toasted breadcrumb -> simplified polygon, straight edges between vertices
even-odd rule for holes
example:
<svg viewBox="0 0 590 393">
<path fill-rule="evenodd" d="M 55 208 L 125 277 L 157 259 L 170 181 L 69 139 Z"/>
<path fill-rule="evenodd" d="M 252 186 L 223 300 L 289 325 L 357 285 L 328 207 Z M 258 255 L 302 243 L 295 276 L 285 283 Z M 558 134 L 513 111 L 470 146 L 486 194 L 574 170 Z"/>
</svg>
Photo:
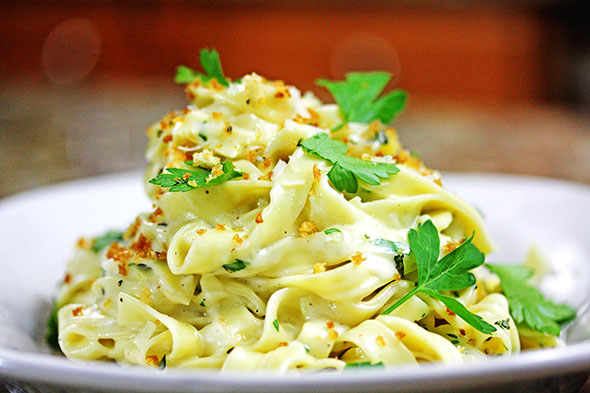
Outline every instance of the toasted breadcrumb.
<svg viewBox="0 0 590 393">
<path fill-rule="evenodd" d="M 127 276 L 127 267 L 128 263 L 132 257 L 131 250 L 123 246 L 120 246 L 118 242 L 113 242 L 110 246 L 106 253 L 106 257 L 113 260 L 118 263 L 118 270 L 120 275 Z"/>
<path fill-rule="evenodd" d="M 315 181 L 318 182 L 320 181 L 322 172 L 321 171 L 318 167 L 317 164 L 314 164 L 313 167 L 313 176 Z"/>
<path fill-rule="evenodd" d="M 137 233 L 141 225 L 140 217 L 136 217 L 135 221 L 128 228 L 125 233 L 123 237 L 126 240 L 133 238 Z"/>
<path fill-rule="evenodd" d="M 146 365 L 155 367 L 159 367 L 160 365 L 160 361 L 158 357 L 159 356 L 153 355 L 146 355 L 145 361 L 146 359 Z"/>
<path fill-rule="evenodd" d="M 152 296 L 150 289 L 144 286 L 141 291 L 140 296 L 140 301 L 145 304 L 149 306 L 151 306 L 151 294 Z"/>
<path fill-rule="evenodd" d="M 77 241 L 76 245 L 77 247 L 85 250 L 89 250 L 91 248 L 92 244 L 91 240 L 88 239 L 83 237 L 80 237 Z"/>
<path fill-rule="evenodd" d="M 314 274 L 321 273 L 326 271 L 325 263 L 315 263 L 313 266 L 313 272 Z"/>
<path fill-rule="evenodd" d="M 151 242 L 142 234 L 140 234 L 137 240 L 130 245 L 130 249 L 135 252 L 138 257 L 143 258 L 149 258 L 153 256 L 153 251 L 151 246 Z"/>
<path fill-rule="evenodd" d="M 158 217 L 164 214 L 161 208 L 159 207 L 152 212 L 148 218 L 148 221 L 154 223 L 157 221 L 157 217 Z"/>
<path fill-rule="evenodd" d="M 221 161 L 220 158 L 215 156 L 212 151 L 208 149 L 205 149 L 201 152 L 197 152 L 192 155 L 193 166 L 197 167 L 201 167 L 209 169 L 219 165 Z"/>
<path fill-rule="evenodd" d="M 360 252 L 357 252 L 357 253 L 353 255 L 351 259 L 354 265 L 359 265 L 364 261 L 366 260 L 366 256 L 365 258 Z"/>
<path fill-rule="evenodd" d="M 315 222 L 313 221 L 303 221 L 299 228 L 299 231 L 302 237 L 304 237 L 315 234 L 317 231 L 317 226 Z"/>
</svg>

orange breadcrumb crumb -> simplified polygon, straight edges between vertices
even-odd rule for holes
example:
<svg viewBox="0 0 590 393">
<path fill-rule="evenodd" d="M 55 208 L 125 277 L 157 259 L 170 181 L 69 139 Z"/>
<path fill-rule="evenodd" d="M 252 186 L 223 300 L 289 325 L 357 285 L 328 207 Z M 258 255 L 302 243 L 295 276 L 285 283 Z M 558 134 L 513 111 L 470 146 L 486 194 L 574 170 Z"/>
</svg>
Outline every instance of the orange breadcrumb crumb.
<svg viewBox="0 0 590 393">
<path fill-rule="evenodd" d="M 151 247 L 151 243 L 142 233 L 137 240 L 131 244 L 130 249 L 135 252 L 138 257 L 143 258 L 148 258 L 152 256 L 153 251 Z"/>
<path fill-rule="evenodd" d="M 364 257 L 360 252 L 357 252 L 357 253 L 353 255 L 351 259 L 354 265 L 360 265 L 365 259 L 366 261 L 366 257 Z"/>
<path fill-rule="evenodd" d="M 315 222 L 313 221 L 303 221 L 299 228 L 299 231 L 302 237 L 306 237 L 307 236 L 312 235 L 317 232 L 317 226 Z"/>
<path fill-rule="evenodd" d="M 157 221 L 156 217 L 163 215 L 163 212 L 161 208 L 159 207 L 157 207 L 150 215 L 148 218 L 148 221 L 155 223 Z"/>
<path fill-rule="evenodd" d="M 137 216 L 134 222 L 134 223 L 129 226 L 125 233 L 123 237 L 126 240 L 133 238 L 137 233 L 141 225 L 141 221 L 140 220 Z"/>
<path fill-rule="evenodd" d="M 119 245 L 117 242 L 112 243 L 107 251 L 106 257 L 115 261 L 118 262 L 118 270 L 120 275 L 127 276 L 127 267 L 128 263 L 132 256 L 131 251 L 127 248 Z"/>
<path fill-rule="evenodd" d="M 146 363 L 148 366 L 159 367 L 160 365 L 160 361 L 157 355 L 146 355 Z"/>
<path fill-rule="evenodd" d="M 313 174 L 314 180 L 318 182 L 320 181 L 322 172 L 321 171 L 318 167 L 317 164 L 314 164 L 313 167 Z"/>
<path fill-rule="evenodd" d="M 77 316 L 75 317 L 82 315 L 82 312 L 83 308 L 84 307 L 80 306 L 72 310 L 72 312 L 73 316 Z"/>
<path fill-rule="evenodd" d="M 144 286 L 141 291 L 140 296 L 140 301 L 145 304 L 149 306 L 151 306 L 151 293 L 150 289 Z"/>
<path fill-rule="evenodd" d="M 262 217 L 262 213 L 260 212 L 259 212 L 256 217 L 255 220 L 256 223 L 259 224 L 263 223 L 264 221 Z"/>
<path fill-rule="evenodd" d="M 80 237 L 77 241 L 76 246 L 80 248 L 85 250 L 89 250 L 91 248 L 91 244 L 92 242 L 90 240 L 83 237 Z"/>
</svg>

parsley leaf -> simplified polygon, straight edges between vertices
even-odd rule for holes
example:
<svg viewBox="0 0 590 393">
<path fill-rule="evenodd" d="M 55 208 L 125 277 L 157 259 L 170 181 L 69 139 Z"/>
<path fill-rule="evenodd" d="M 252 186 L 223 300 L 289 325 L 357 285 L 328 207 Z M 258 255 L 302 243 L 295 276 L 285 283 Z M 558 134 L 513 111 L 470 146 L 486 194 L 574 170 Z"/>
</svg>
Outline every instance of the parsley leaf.
<svg viewBox="0 0 590 393">
<path fill-rule="evenodd" d="M 202 82 L 207 82 L 212 79 L 216 79 L 221 85 L 228 87 L 229 86 L 229 82 L 224 76 L 218 52 L 214 49 L 202 49 L 200 52 L 200 62 L 202 67 L 206 73 L 202 74 L 195 71 L 188 67 L 182 65 L 177 67 L 177 73 L 175 79 L 175 83 L 192 83 L 195 79 L 200 78 Z"/>
<path fill-rule="evenodd" d="M 341 233 L 341 230 L 337 228 L 329 228 L 327 229 L 323 232 L 327 235 L 334 233 Z"/>
<path fill-rule="evenodd" d="M 361 160 L 357 158 L 351 157 L 346 155 L 348 148 L 345 143 L 332 139 L 326 134 L 320 133 L 299 143 L 306 151 L 334 164 L 328 173 L 328 177 L 336 189 L 340 191 L 346 191 L 350 193 L 356 193 L 358 190 L 358 179 L 372 185 L 379 185 L 382 179 L 389 178 L 389 175 L 399 172 L 397 166 L 393 164 Z"/>
<path fill-rule="evenodd" d="M 243 270 L 250 263 L 241 260 L 239 259 L 235 259 L 235 262 L 228 264 L 226 264 L 222 265 L 225 270 L 229 272 L 235 272 L 241 270 Z"/>
<path fill-rule="evenodd" d="M 390 254 L 394 254 L 394 260 L 397 270 L 401 277 L 404 277 L 405 271 L 405 262 L 404 260 L 406 255 L 402 251 L 403 245 L 386 239 L 378 238 L 373 241 L 373 244 L 379 247 L 385 248 Z"/>
<path fill-rule="evenodd" d="M 207 180 L 210 175 L 211 171 L 197 171 L 175 168 L 165 168 L 170 173 L 162 173 L 149 181 L 149 183 L 165 187 L 169 187 L 169 192 L 184 192 L 208 186 L 212 186 L 221 184 L 226 181 L 242 176 L 242 172 L 236 171 L 230 161 L 224 161 L 222 164 L 223 173 L 218 176 L 211 179 Z"/>
<path fill-rule="evenodd" d="M 437 230 L 432 221 L 428 221 L 419 225 L 417 230 L 412 229 L 408 234 L 408 239 L 410 247 L 410 251 L 415 257 L 418 269 L 418 282 L 416 286 L 382 314 L 388 314 L 418 292 L 423 292 L 442 301 L 450 310 L 476 329 L 486 334 L 496 331 L 495 327 L 488 323 L 479 316 L 470 312 L 462 303 L 453 298 L 441 294 L 440 291 L 447 290 L 458 290 L 475 284 L 475 277 L 468 271 L 484 263 L 484 255 L 471 243 L 473 236 L 439 260 L 440 246 L 440 241 Z"/>
<path fill-rule="evenodd" d="M 273 320 L 272 324 L 276 331 L 279 332 L 280 327 L 279 322 L 276 318 L 275 320 Z"/>
<path fill-rule="evenodd" d="M 507 298 L 509 303 L 510 313 L 517 324 L 524 324 L 534 330 L 558 336 L 561 330 L 561 325 L 573 320 L 576 316 L 576 311 L 566 305 L 559 305 L 547 300 L 539 290 L 532 286 L 526 284 L 526 282 L 533 274 L 532 270 L 524 266 L 504 265 L 492 265 L 486 264 L 486 268 L 500 277 L 502 290 Z"/>
<path fill-rule="evenodd" d="M 47 328 L 45 338 L 47 343 L 51 348 L 56 350 L 60 350 L 58 339 L 58 312 L 60 308 L 55 300 L 54 300 L 51 311 L 46 324 Z"/>
<path fill-rule="evenodd" d="M 111 230 L 102 235 L 97 237 L 93 239 L 91 248 L 93 252 L 97 253 L 111 244 L 115 242 L 122 241 L 124 233 L 120 231 L 113 231 Z"/>
<path fill-rule="evenodd" d="M 404 91 L 397 89 L 377 99 L 391 78 L 391 73 L 378 72 L 356 73 L 347 73 L 345 81 L 331 81 L 324 79 L 320 79 L 316 81 L 317 85 L 327 88 L 334 97 L 347 122 L 351 122 L 368 123 L 379 118 L 385 124 L 390 123 L 397 114 L 402 111 L 406 103 L 407 95 Z"/>
</svg>

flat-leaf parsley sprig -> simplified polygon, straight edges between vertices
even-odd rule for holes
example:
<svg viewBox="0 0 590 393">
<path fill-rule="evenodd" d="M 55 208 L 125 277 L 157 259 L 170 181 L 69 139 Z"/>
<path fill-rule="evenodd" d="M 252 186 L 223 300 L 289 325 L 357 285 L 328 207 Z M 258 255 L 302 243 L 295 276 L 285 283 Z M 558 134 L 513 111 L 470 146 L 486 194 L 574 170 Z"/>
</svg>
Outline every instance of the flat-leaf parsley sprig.
<svg viewBox="0 0 590 393">
<path fill-rule="evenodd" d="M 336 189 L 340 191 L 346 191 L 350 193 L 356 193 L 358 190 L 358 180 L 361 180 L 369 184 L 374 185 L 380 184 L 381 179 L 389 178 L 390 175 L 399 172 L 399 168 L 395 165 L 390 163 L 367 161 L 345 155 L 349 149 L 345 143 L 332 139 L 326 134 L 320 133 L 299 143 L 306 151 L 334 164 L 328 173 L 328 177 Z"/>
<path fill-rule="evenodd" d="M 214 49 L 202 49 L 200 52 L 200 61 L 201 65 L 205 71 L 205 74 L 200 73 L 190 68 L 183 65 L 178 66 L 175 82 L 184 84 L 193 82 L 198 78 L 200 78 L 202 82 L 207 82 L 212 79 L 216 79 L 220 84 L 226 87 L 229 87 L 229 82 L 224 76 L 218 52 Z"/>
<path fill-rule="evenodd" d="M 558 336 L 561 330 L 561 325 L 571 321 L 576 317 L 576 311 L 566 305 L 556 304 L 546 299 L 538 289 L 527 284 L 527 282 L 533 274 L 532 270 L 525 266 L 503 265 L 494 265 L 486 264 L 486 267 L 500 278 L 501 288 L 509 303 L 510 313 L 512 317 L 517 324 L 524 324 L 533 330 Z"/>
<path fill-rule="evenodd" d="M 440 291 L 447 290 L 459 290 L 474 285 L 476 280 L 470 270 L 484 264 L 484 255 L 471 243 L 473 236 L 439 260 L 440 248 L 440 241 L 438 232 L 432 221 L 428 220 L 424 224 L 419 224 L 417 230 L 411 229 L 408 234 L 408 239 L 411 253 L 415 256 L 418 270 L 418 281 L 416 286 L 383 313 L 388 314 L 417 293 L 422 292 L 440 300 L 453 312 L 474 328 L 485 334 L 489 334 L 496 331 L 495 327 L 488 323 L 479 316 L 471 312 L 460 302 L 454 298 L 441 294 Z"/>
<path fill-rule="evenodd" d="M 175 168 L 166 168 L 167 173 L 161 173 L 149 181 L 149 183 L 163 187 L 169 187 L 169 192 L 184 192 L 208 186 L 214 186 L 237 177 L 241 177 L 243 173 L 234 169 L 233 164 L 229 161 L 222 162 L 222 173 L 215 177 L 212 177 L 211 171 L 203 170 L 199 171 Z"/>
<path fill-rule="evenodd" d="M 368 123 L 374 120 L 378 119 L 385 124 L 390 123 L 398 113 L 402 111 L 405 106 L 407 99 L 407 95 L 404 91 L 397 89 L 377 99 L 391 78 L 391 74 L 380 71 L 362 73 L 358 72 L 346 74 L 346 81 L 332 81 L 324 79 L 320 79 L 316 81 L 317 85 L 327 88 L 333 96 L 341 111 L 347 123 L 349 122 Z"/>
</svg>

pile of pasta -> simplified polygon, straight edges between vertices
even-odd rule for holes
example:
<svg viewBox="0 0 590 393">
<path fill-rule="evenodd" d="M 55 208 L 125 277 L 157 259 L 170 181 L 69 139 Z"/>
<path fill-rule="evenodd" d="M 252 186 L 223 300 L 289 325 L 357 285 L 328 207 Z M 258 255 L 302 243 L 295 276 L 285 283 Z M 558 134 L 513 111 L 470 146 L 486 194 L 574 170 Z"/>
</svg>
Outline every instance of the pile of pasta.
<svg viewBox="0 0 590 393">
<path fill-rule="evenodd" d="M 90 238 L 79 241 L 59 293 L 59 344 L 65 356 L 75 359 L 112 359 L 118 362 L 159 367 L 212 368 L 239 370 L 341 369 L 350 364 L 379 364 L 393 366 L 431 362 L 459 363 L 488 355 L 509 355 L 520 350 L 519 334 L 509 312 L 507 300 L 500 292 L 498 278 L 481 268 L 474 269 L 477 284 L 452 294 L 469 310 L 490 323 L 504 320 L 508 328 L 485 334 L 473 328 L 435 298 L 421 292 L 387 315 L 382 312 L 415 286 L 415 274 L 399 271 L 391 251 L 375 243 L 375 239 L 388 239 L 408 251 L 408 231 L 430 219 L 439 233 L 442 256 L 474 233 L 473 244 L 485 254 L 492 248 L 478 211 L 442 187 L 441 176 L 401 147 L 395 130 L 377 120 L 369 124 L 349 123 L 333 132 L 344 121 L 337 105 L 321 103 L 312 93 L 301 94 L 296 88 L 252 73 L 226 87 L 213 80 L 205 84 L 198 79 L 185 88 L 190 102 L 184 110 L 170 113 L 148 129 L 146 190 L 154 209 L 138 216 L 122 237 L 98 251 Z M 396 164 L 400 171 L 375 185 L 360 182 L 357 194 L 338 191 L 326 176 L 333 164 L 302 149 L 300 142 L 322 132 L 347 144 L 350 157 Z M 147 182 L 168 168 L 187 168 L 187 164 L 210 171 L 212 178 L 222 173 L 225 160 L 242 175 L 214 185 L 178 192 Z"/>
</svg>

